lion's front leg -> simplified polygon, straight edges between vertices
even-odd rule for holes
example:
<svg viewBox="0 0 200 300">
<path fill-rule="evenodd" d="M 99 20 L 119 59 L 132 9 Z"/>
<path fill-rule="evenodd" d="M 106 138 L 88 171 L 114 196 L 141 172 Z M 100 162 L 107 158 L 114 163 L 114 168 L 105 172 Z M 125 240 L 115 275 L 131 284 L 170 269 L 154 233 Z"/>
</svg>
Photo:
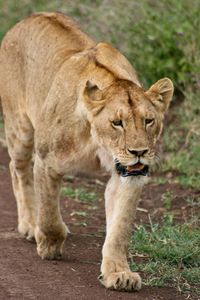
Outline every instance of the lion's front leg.
<svg viewBox="0 0 200 300">
<path fill-rule="evenodd" d="M 120 290 L 127 290 L 125 291 L 138 290 L 141 288 L 141 279 L 139 275 L 130 271 L 127 260 L 127 253 L 128 245 L 136 210 L 137 203 L 141 192 L 141 188 L 134 186 L 134 179 L 130 178 L 124 179 L 122 182 L 118 175 L 114 174 L 108 183 L 105 194 L 106 206 L 107 233 L 102 252 L 103 258 L 101 268 L 101 274 L 99 278 L 101 282 L 105 287 Z"/>
<path fill-rule="evenodd" d="M 35 237 L 37 244 L 37 250 L 42 259 L 57 259 L 61 258 L 64 242 L 68 232 L 67 226 L 63 223 L 62 218 L 60 213 L 59 200 L 59 193 L 62 177 L 46 165 L 40 158 L 36 156 L 34 169 L 35 191 L 38 202 L 37 223 L 36 221 Z"/>
</svg>

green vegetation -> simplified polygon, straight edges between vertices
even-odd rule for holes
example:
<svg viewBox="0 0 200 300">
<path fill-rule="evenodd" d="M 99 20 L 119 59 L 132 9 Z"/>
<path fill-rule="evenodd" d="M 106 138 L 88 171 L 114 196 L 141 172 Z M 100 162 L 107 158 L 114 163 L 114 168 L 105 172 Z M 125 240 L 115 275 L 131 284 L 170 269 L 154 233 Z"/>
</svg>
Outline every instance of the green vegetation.
<svg viewBox="0 0 200 300">
<path fill-rule="evenodd" d="M 87 212 L 83 211 L 74 211 L 69 215 L 71 216 L 75 216 L 86 217 L 87 216 Z"/>
<path fill-rule="evenodd" d="M 193 207 L 197 207 L 200 208 L 200 197 L 194 198 L 196 197 L 190 197 L 186 199 L 186 202 Z"/>
<path fill-rule="evenodd" d="M 163 205 L 166 209 L 170 209 L 172 204 L 173 197 L 173 193 L 171 191 L 167 191 L 162 195 L 161 199 L 163 203 Z"/>
<path fill-rule="evenodd" d="M 157 286 L 161 287 L 166 285 L 175 287 L 180 291 L 190 293 L 196 293 L 200 292 L 200 249 L 199 245 L 200 239 L 200 232 L 195 223 L 179 225 L 174 225 L 168 221 L 161 226 L 157 225 L 152 225 L 149 227 L 140 226 L 132 237 L 130 248 L 130 252 L 137 257 L 143 257 L 146 259 L 141 263 L 134 263 L 134 255 L 133 256 L 131 267 L 134 271 L 138 271 L 145 274 L 144 284 L 151 286 Z"/>
<path fill-rule="evenodd" d="M 175 124 L 172 123 L 168 128 L 168 129 L 165 133 L 163 141 L 165 151 L 167 155 L 163 167 L 164 171 L 173 171 L 178 172 L 178 176 L 176 176 L 176 180 L 184 187 L 192 187 L 198 189 L 200 188 L 200 146 L 199 142 L 200 138 L 200 127 L 199 116 L 198 116 L 200 112 L 199 107 L 199 100 L 200 92 L 188 94 L 184 102 L 181 107 L 177 107 L 177 110 L 174 116 L 179 122 Z"/>
<path fill-rule="evenodd" d="M 74 189 L 70 187 L 62 187 L 61 192 L 62 195 L 69 198 L 84 202 L 90 202 L 95 201 L 97 200 L 97 196 L 96 193 L 87 191 L 85 189 L 81 188 L 76 188 Z"/>
</svg>

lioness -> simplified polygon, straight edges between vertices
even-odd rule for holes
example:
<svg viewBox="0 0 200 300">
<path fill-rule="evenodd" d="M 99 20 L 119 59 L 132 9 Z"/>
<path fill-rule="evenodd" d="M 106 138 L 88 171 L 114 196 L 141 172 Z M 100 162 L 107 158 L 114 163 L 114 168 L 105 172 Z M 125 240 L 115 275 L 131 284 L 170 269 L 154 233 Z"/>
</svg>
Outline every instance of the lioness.
<svg viewBox="0 0 200 300">
<path fill-rule="evenodd" d="M 17 201 L 18 215 L 18 231 L 29 240 L 35 238 L 37 245 L 37 251 L 42 259 L 57 259 L 61 257 L 63 246 L 68 230 L 61 217 L 59 205 L 59 193 L 63 175 L 67 172 L 92 171 L 102 166 L 111 174 L 105 193 L 107 232 L 103 248 L 100 281 L 105 287 L 128 291 L 141 289 L 141 279 L 139 275 L 130 271 L 127 261 L 127 249 L 137 205 L 143 185 L 147 182 L 149 169 L 156 157 L 155 144 L 161 133 L 164 114 L 168 107 L 173 95 L 173 85 L 170 79 L 164 78 L 155 83 L 149 90 L 145 91 L 139 82 L 135 71 L 123 55 L 106 43 L 96 43 L 80 30 L 71 19 L 59 13 L 40 13 L 23 20 L 8 32 L 2 43 L 0 53 L 0 93 L 5 121 L 5 129 L 9 154 L 11 159 L 10 168 L 14 193 Z"/>
</svg>

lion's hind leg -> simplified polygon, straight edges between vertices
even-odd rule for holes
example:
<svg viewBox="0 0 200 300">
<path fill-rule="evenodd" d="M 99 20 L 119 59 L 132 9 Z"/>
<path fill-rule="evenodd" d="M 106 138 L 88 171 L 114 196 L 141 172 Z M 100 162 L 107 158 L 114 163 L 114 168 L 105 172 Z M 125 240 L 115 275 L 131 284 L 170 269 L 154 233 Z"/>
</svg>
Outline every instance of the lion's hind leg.
<svg viewBox="0 0 200 300">
<path fill-rule="evenodd" d="M 10 165 L 10 169 L 11 175 L 14 194 L 17 202 L 18 216 L 18 231 L 29 240 L 34 239 L 34 234 L 36 214 L 36 204 L 34 192 L 33 171 L 33 157 L 32 159 L 34 142 L 33 137 L 33 128 L 26 114 L 24 113 L 17 113 L 14 116 L 6 113 L 5 124 L 5 129 L 7 142 L 8 146 L 8 150 L 11 160 Z"/>
</svg>

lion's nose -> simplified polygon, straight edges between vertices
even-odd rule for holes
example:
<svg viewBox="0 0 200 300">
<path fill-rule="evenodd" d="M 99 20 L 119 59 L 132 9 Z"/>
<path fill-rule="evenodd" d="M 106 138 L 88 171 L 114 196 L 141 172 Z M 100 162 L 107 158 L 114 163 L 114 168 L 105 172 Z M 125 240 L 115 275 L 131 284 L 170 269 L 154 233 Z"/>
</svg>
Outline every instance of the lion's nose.
<svg viewBox="0 0 200 300">
<path fill-rule="evenodd" d="M 129 152 L 134 155 L 140 157 L 138 156 L 142 156 L 148 152 L 148 149 L 136 150 L 128 149 Z"/>
</svg>

